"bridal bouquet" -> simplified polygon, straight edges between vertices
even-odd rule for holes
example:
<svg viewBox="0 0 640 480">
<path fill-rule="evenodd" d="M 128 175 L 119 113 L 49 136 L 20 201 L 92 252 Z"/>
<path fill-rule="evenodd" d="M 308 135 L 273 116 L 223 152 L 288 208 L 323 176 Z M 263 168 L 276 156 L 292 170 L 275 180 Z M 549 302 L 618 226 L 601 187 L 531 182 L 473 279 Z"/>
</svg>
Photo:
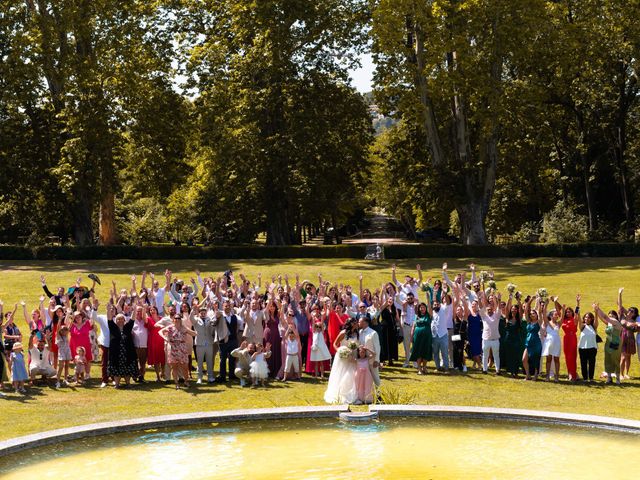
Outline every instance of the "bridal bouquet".
<svg viewBox="0 0 640 480">
<path fill-rule="evenodd" d="M 358 344 L 357 342 L 352 340 L 348 342 L 348 348 L 352 351 L 357 350 L 358 346 Z"/>
<path fill-rule="evenodd" d="M 539 288 L 537 291 L 537 293 L 540 298 L 543 302 L 547 302 L 548 300 L 548 293 L 546 289 L 544 288 Z"/>
<path fill-rule="evenodd" d="M 337 351 L 339 358 L 346 359 L 350 358 L 352 355 L 352 351 L 349 347 L 343 346 L 342 346 L 337 349 Z"/>
<path fill-rule="evenodd" d="M 516 294 L 515 293 L 517 289 L 517 285 L 510 283 L 509 283 L 506 288 L 510 295 Z"/>
<path fill-rule="evenodd" d="M 485 283 L 492 278 L 491 277 L 488 271 L 482 270 L 479 274 L 480 281 L 483 283 Z"/>
<path fill-rule="evenodd" d="M 497 288 L 496 282 L 494 280 L 490 280 L 486 283 L 487 287 L 485 290 L 485 293 L 487 296 L 495 293 L 495 292 Z"/>
</svg>

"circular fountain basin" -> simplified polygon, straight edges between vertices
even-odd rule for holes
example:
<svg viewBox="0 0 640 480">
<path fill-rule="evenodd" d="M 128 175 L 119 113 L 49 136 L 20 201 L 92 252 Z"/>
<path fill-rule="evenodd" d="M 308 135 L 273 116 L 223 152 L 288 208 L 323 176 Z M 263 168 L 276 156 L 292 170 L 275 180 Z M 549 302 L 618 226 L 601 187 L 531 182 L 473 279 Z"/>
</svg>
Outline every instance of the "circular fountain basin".
<svg viewBox="0 0 640 480">
<path fill-rule="evenodd" d="M 635 458 L 640 436 L 631 429 L 619 430 L 534 421 L 499 420 L 464 416 L 387 416 L 365 423 L 340 421 L 337 416 L 330 418 L 308 418 L 232 421 L 177 428 L 158 428 L 79 439 L 11 453 L 0 459 L 0 478 L 5 479 L 43 478 L 139 479 L 270 478 L 341 479 L 347 477 L 359 479 L 412 478 L 448 479 L 453 478 L 607 478 L 628 475 L 630 458 Z"/>
</svg>

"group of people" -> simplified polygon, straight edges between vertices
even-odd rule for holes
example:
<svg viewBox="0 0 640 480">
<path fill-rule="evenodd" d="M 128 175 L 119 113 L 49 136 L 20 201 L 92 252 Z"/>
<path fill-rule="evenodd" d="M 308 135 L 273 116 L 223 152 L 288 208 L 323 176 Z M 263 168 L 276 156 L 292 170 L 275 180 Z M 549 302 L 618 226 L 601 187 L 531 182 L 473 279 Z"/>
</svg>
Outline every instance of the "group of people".
<svg viewBox="0 0 640 480">
<path fill-rule="evenodd" d="M 297 277 L 292 283 L 287 275 L 272 277 L 263 287 L 260 273 L 254 283 L 240 273 L 238 280 L 231 271 L 203 278 L 198 270 L 188 282 L 175 278 L 168 269 L 160 279 L 143 271 L 140 280 L 133 274 L 130 287 L 118 289 L 114 282 L 109 289 L 104 313 L 100 313 L 96 290 L 99 278 L 91 274 L 92 286 L 83 286 L 79 278 L 70 288 L 59 287 L 54 295 L 41 277 L 44 296 L 29 314 L 25 301 L 21 303 L 26 326 L 24 334 L 16 323 L 17 305 L 7 312 L 0 301 L 1 331 L 0 379 L 21 393 L 40 377 L 59 388 L 91 378 L 92 363 L 100 361 L 101 387 L 125 388 L 132 381 L 145 382 L 148 367 L 152 368 L 158 382 L 173 381 L 176 389 L 188 388 L 194 375 L 197 384 L 237 381 L 243 386 L 263 386 L 271 377 L 286 382 L 301 378 L 304 373 L 321 379 L 330 371 L 324 399 L 329 403 L 368 403 L 374 399 L 374 385 L 380 385 L 380 369 L 399 361 L 399 343 L 404 347 L 404 368 L 415 368 L 418 375 L 425 375 L 430 361 L 439 371 L 476 369 L 535 380 L 541 375 L 543 357 L 545 378 L 560 380 L 560 356 L 563 349 L 569 381 L 576 381 L 578 356 L 583 381 L 593 381 L 599 342 L 604 342 L 604 375 L 608 384 L 628 378 L 632 356 L 640 351 L 634 334 L 640 329 L 637 307 L 624 308 L 622 287 L 618 292 L 617 309 L 605 313 L 596 302 L 589 311 L 580 312 L 580 294 L 573 308 L 543 289 L 526 296 L 510 283 L 501 293 L 491 272 L 477 272 L 473 264 L 467 270 L 450 278 L 445 262 L 441 279 L 425 281 L 419 264 L 416 278 L 407 274 L 401 283 L 393 265 L 390 281 L 373 290 L 364 287 L 361 274 L 357 291 L 349 285 L 329 283 L 319 274 L 317 284 Z M 604 324 L 604 341 L 598 334 L 598 325 Z"/>
</svg>

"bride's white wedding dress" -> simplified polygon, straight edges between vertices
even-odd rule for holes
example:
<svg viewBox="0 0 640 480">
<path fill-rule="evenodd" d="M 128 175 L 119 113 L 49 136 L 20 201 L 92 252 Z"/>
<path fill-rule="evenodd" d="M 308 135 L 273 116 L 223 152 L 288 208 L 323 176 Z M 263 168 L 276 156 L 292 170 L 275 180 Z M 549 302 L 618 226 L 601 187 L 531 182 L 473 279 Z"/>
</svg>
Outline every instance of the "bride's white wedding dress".
<svg viewBox="0 0 640 480">
<path fill-rule="evenodd" d="M 342 359 L 336 351 L 331 368 L 328 384 L 324 396 L 325 403 L 333 404 L 337 403 L 342 404 L 346 403 L 349 404 L 355 402 L 357 398 L 355 379 L 356 365 L 355 357 L 350 357 L 347 359 Z M 341 341 L 340 346 L 347 346 L 349 341 L 357 341 L 357 337 L 349 339 L 345 338 Z"/>
</svg>

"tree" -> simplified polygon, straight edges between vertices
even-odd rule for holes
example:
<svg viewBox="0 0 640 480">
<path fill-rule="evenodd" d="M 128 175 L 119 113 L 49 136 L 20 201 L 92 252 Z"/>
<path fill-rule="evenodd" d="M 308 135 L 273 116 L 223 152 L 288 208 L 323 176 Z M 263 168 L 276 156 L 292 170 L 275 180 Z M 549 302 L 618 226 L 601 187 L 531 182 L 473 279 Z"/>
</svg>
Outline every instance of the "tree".
<svg viewBox="0 0 640 480">
<path fill-rule="evenodd" d="M 541 2 L 528 2 L 460 0 L 406 1 L 376 1 L 373 16 L 373 49 L 377 67 L 375 78 L 378 104 L 386 108 L 386 113 L 420 125 L 434 173 L 443 187 L 452 193 L 451 198 L 460 219 L 462 241 L 466 244 L 486 243 L 485 221 L 494 191 L 504 117 L 516 97 L 517 65 L 523 52 L 522 46 L 535 36 L 534 26 L 540 17 Z"/>
<path fill-rule="evenodd" d="M 158 3 L 137 0 L 113 1 L 65 0 L 61 1 L 29 0 L 25 3 L 11 0 L 3 12 L 17 20 L 16 28 L 25 34 L 15 45 L 21 48 L 23 63 L 36 66 L 31 82 L 45 81 L 47 92 L 39 102 L 43 109 L 51 109 L 56 119 L 50 123 L 51 150 L 54 164 L 50 172 L 60 180 L 61 189 L 67 195 L 73 228 L 73 237 L 78 244 L 88 244 L 94 241 L 94 208 L 98 206 L 99 241 L 103 244 L 114 244 L 117 240 L 114 197 L 118 188 L 117 175 L 124 133 L 130 125 L 140 121 L 133 107 L 157 87 L 159 78 L 167 78 L 171 70 L 171 36 L 165 25 L 167 21 L 166 13 Z"/>
<path fill-rule="evenodd" d="M 205 197 L 219 193 L 231 208 L 224 224 L 228 230 L 244 232 L 247 237 L 264 228 L 268 244 L 279 245 L 296 243 L 302 222 L 310 220 L 310 211 L 341 215 L 350 209 L 342 202 L 337 210 L 318 202 L 318 184 L 327 189 L 322 198 L 340 199 L 353 194 L 358 168 L 364 164 L 371 128 L 364 102 L 353 90 L 344 86 L 347 80 L 346 68 L 353 63 L 364 34 L 362 28 L 367 17 L 366 3 L 362 1 L 321 0 L 311 4 L 302 0 L 272 0 L 257 2 L 227 0 L 216 2 L 186 2 L 181 14 L 183 30 L 198 34 L 189 36 L 184 48 L 189 52 L 188 63 L 193 84 L 200 93 L 195 102 L 201 128 L 194 157 L 211 165 L 193 180 Z M 226 215 L 209 211 L 208 215 L 217 217 L 206 223 L 217 230 Z M 250 200 L 253 214 L 249 220 L 241 212 Z M 308 201 L 314 201 L 314 209 L 308 208 Z"/>
</svg>

